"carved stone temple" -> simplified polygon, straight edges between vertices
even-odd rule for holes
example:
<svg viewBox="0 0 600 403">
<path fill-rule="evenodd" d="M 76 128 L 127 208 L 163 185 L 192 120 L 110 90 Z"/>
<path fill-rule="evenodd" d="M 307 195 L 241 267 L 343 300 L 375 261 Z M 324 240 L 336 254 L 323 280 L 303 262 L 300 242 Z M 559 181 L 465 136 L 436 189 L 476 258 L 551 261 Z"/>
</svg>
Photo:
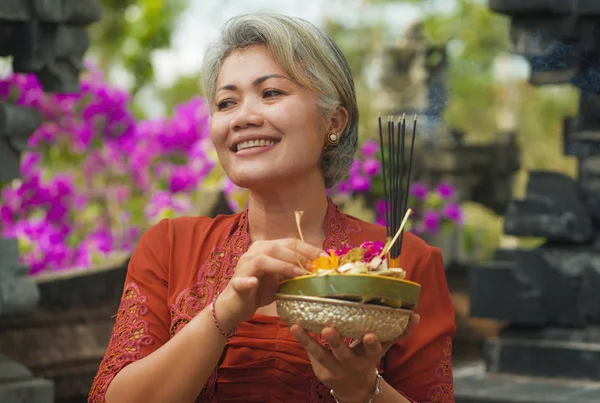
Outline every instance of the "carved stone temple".
<svg viewBox="0 0 600 403">
<path fill-rule="evenodd" d="M 13 72 L 35 73 L 46 91 L 59 92 L 77 92 L 79 72 L 83 69 L 83 56 L 89 44 L 85 26 L 100 19 L 102 10 L 96 0 L 0 0 L 0 57 L 12 57 Z M 19 264 L 19 255 L 17 239 L 0 239 L 0 319 L 25 316 L 35 307 L 39 299 L 39 292 L 36 284 L 27 276 L 28 268 Z M 24 151 L 29 137 L 41 122 L 40 118 L 34 110 L 0 102 L 0 183 L 6 183 L 20 177 L 20 153 Z M 34 377 L 30 370 L 5 356 L 0 345 L 0 403 L 50 403 L 54 401 L 54 388 L 52 382 Z"/>
<path fill-rule="evenodd" d="M 511 17 L 514 50 L 528 59 L 532 68 L 531 83 L 538 85 L 557 83 L 571 83 L 581 90 L 579 114 L 564 121 L 564 154 L 578 159 L 578 175 L 576 179 L 555 172 L 539 171 L 530 173 L 526 196 L 523 200 L 513 200 L 506 209 L 504 230 L 506 234 L 522 237 L 540 237 L 546 240 L 543 245 L 532 249 L 497 250 L 493 261 L 472 268 L 470 275 L 471 316 L 497 319 L 507 324 L 496 338 L 486 341 L 484 348 L 484 369 L 469 368 L 455 374 L 456 402 L 461 403 L 507 402 L 537 403 L 585 403 L 600 402 L 600 2 L 596 0 L 564 1 L 531 0 L 518 2 L 510 0 L 489 0 L 491 9 Z"/>
</svg>

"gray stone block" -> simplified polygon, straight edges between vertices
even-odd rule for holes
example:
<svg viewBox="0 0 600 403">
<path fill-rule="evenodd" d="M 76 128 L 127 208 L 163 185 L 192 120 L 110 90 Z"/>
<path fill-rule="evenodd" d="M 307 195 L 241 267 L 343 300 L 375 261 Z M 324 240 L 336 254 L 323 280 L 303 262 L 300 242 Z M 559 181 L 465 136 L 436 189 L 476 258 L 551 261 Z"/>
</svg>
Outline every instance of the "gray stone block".
<svg viewBox="0 0 600 403">
<path fill-rule="evenodd" d="M 526 276 L 519 272 L 516 265 L 505 256 L 505 261 L 493 261 L 473 266 L 470 271 L 469 285 L 470 305 L 470 316 L 475 317 L 492 318 L 513 323 L 543 324 L 547 322 L 546 310 L 543 304 L 543 296 L 541 290 L 534 287 Z"/>
<path fill-rule="evenodd" d="M 590 217 L 584 205 L 579 199 L 579 186 L 575 180 L 565 175 L 553 172 L 531 171 L 527 189 L 527 195 L 525 200 L 516 200 L 510 203 L 507 209 L 504 224 L 504 232 L 509 235 L 535 237 L 543 237 L 553 241 L 581 243 L 589 241 L 593 235 L 593 229 Z"/>
<path fill-rule="evenodd" d="M 53 63 L 46 66 L 37 73 L 38 77 L 43 84 L 45 90 L 50 91 L 66 93 L 74 93 L 79 92 L 79 75 L 84 67 L 82 60 L 74 57 L 72 58 L 57 60 Z"/>
<path fill-rule="evenodd" d="M 3 21 L 18 22 L 22 22 L 27 20 L 30 18 L 29 1 L 21 0 L 2 0 L 0 3 L 0 26 Z"/>
<path fill-rule="evenodd" d="M 20 177 L 20 156 L 17 150 L 8 145 L 7 140 L 0 137 L 0 184 L 7 183 L 13 180 Z"/>
<path fill-rule="evenodd" d="M 42 122 L 41 116 L 35 109 L 22 107 L 11 104 L 5 103 L 0 105 L 0 137 L 10 142 L 11 149 L 15 149 L 21 152 L 26 151 L 28 141 L 30 136 L 39 126 Z"/>
<path fill-rule="evenodd" d="M 573 248 L 565 247 L 560 248 L 547 246 L 540 248 L 519 252 L 517 261 L 520 272 L 526 277 L 534 289 L 539 290 L 546 315 L 549 324 L 554 324 L 570 326 L 582 326 L 586 324 L 600 323 L 600 307 L 599 300 L 593 291 L 589 290 L 590 285 L 597 284 L 600 280 L 600 250 L 595 250 L 591 248 L 577 247 Z"/>
<path fill-rule="evenodd" d="M 19 258 L 18 240 L 15 238 L 0 238 L 0 276 L 7 271 L 1 269 L 7 266 L 11 266 L 18 262 Z M 12 271 L 10 274 L 14 274 Z"/>
<path fill-rule="evenodd" d="M 13 63 L 15 71 L 24 72 L 38 72 L 46 66 L 53 63 L 58 59 L 62 59 L 74 57 L 80 59 L 82 58 L 89 45 L 89 38 L 87 32 L 83 27 L 48 24 L 43 24 L 35 21 L 24 24 L 20 28 L 19 36 L 26 46 L 24 46 L 18 50 Z"/>
<path fill-rule="evenodd" d="M 86 25 L 100 20 L 102 16 L 102 10 L 99 4 L 96 0 L 33 0 L 33 11 L 38 19 L 45 22 L 64 23 L 75 25 Z"/>
<path fill-rule="evenodd" d="M 17 314 L 27 312 L 34 308 L 39 301 L 40 295 L 38 288 L 31 278 L 26 275 L 18 276 L 0 276 L 0 315 Z M 5 270 L 6 266 L 0 269 Z"/>
<path fill-rule="evenodd" d="M 484 356 L 488 373 L 507 373 L 541 377 L 600 381 L 600 329 L 595 328 L 579 329 L 557 328 L 545 328 L 537 330 L 517 329 L 505 329 L 497 338 L 486 340 Z"/>
</svg>

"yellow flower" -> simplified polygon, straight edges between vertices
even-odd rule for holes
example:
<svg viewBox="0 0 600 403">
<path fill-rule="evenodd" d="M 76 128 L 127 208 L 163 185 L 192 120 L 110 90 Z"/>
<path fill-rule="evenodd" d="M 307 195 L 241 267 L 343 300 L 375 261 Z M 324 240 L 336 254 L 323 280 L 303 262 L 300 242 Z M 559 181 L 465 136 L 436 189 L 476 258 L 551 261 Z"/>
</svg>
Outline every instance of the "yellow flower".
<svg viewBox="0 0 600 403">
<path fill-rule="evenodd" d="M 336 270 L 339 266 L 340 258 L 336 255 L 334 251 L 330 251 L 330 256 L 322 256 L 312 261 L 310 266 L 311 272 L 315 273 L 319 270 Z"/>
</svg>

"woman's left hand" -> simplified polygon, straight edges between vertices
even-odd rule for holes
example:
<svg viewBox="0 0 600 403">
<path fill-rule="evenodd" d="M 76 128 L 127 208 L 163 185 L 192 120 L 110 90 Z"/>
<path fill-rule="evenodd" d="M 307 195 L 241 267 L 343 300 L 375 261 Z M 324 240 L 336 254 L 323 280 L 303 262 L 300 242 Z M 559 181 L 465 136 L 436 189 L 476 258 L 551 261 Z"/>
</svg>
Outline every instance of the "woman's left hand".
<svg viewBox="0 0 600 403">
<path fill-rule="evenodd" d="M 332 328 L 324 328 L 321 334 L 330 347 L 331 352 L 320 344 L 298 325 L 292 325 L 290 330 L 307 352 L 316 376 L 323 384 L 335 391 L 337 397 L 341 403 L 363 403 L 369 401 L 375 390 L 376 380 L 376 374 L 375 370 L 377 365 L 386 352 L 396 341 L 382 344 L 374 333 L 365 334 L 362 341 L 355 341 L 351 345 L 347 345 L 337 331 Z M 411 318 L 408 326 L 402 337 L 406 337 L 413 329 L 419 320 L 419 316 L 415 314 Z"/>
</svg>

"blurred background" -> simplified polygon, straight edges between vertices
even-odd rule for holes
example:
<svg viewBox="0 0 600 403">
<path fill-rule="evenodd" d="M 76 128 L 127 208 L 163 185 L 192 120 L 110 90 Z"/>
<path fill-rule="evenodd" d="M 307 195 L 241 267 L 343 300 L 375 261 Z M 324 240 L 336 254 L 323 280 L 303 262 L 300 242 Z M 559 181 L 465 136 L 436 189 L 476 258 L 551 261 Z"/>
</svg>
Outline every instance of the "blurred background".
<svg viewBox="0 0 600 403">
<path fill-rule="evenodd" d="M 597 120 L 583 117 L 581 105 L 595 105 L 597 90 L 573 81 L 581 69 L 581 53 L 565 52 L 568 66 L 548 63 L 543 68 L 538 57 L 569 34 L 561 49 L 600 48 L 600 42 L 578 42 L 590 16 L 575 21 L 572 33 L 564 23 L 575 11 L 537 0 L 520 10 L 513 2 L 468 0 L 214 0 L 85 0 L 90 8 L 48 4 L 44 10 L 0 3 L 0 125 L 0 189 L 0 229 L 3 240 L 0 247 L 0 352 L 8 375 L 0 376 L 0 402 L 22 402 L 8 392 L 10 382 L 31 382 L 31 389 L 54 399 L 30 401 L 83 402 L 109 338 L 128 259 L 143 231 L 164 217 L 239 212 L 246 204 L 246 192 L 229 182 L 219 166 L 208 133 L 209 115 L 200 84 L 203 53 L 228 18 L 250 12 L 275 12 L 305 18 L 328 32 L 343 50 L 354 73 L 361 115 L 360 149 L 347 179 L 331 190 L 331 197 L 348 213 L 373 222 L 383 222 L 383 198 L 377 115 L 418 114 L 419 122 L 409 205 L 418 211 L 409 229 L 442 250 L 458 319 L 453 362 L 461 378 L 502 373 L 557 379 L 600 380 L 600 367 L 589 364 L 579 371 L 543 371 L 531 364 L 515 364 L 528 351 L 510 351 L 506 358 L 485 356 L 507 332 L 524 328 L 537 330 L 536 336 L 511 333 L 511 338 L 543 339 L 546 328 L 555 329 L 554 340 L 580 339 L 598 345 L 587 329 L 597 321 L 600 302 L 583 284 L 600 284 L 595 249 L 596 220 L 589 212 L 597 188 L 588 188 L 586 201 L 579 200 L 583 159 L 595 155 L 595 151 L 567 151 L 565 133 L 583 133 L 586 146 L 594 141 Z M 523 270 L 523 250 L 537 252 L 539 272 Z M 550 267 L 556 253 L 583 260 L 580 271 L 569 264 Z M 555 298 L 561 306 L 584 306 L 571 315 L 546 300 Z M 45 28 L 27 30 L 27 21 L 36 19 L 49 22 Z M 467 381 L 456 386 L 465 397 L 477 388 Z M 518 41 L 521 37 L 537 44 L 539 55 Z M 523 27 L 535 26 L 533 38 L 519 35 Z M 593 5 L 576 11 L 600 17 Z M 27 50 L 39 41 L 43 55 Z M 523 314 L 523 303 L 539 307 Z M 590 176 L 599 169 L 597 163 L 590 161 Z M 554 23 L 557 37 L 546 37 Z M 547 351 L 534 351 L 532 357 L 546 356 Z M 481 396 L 463 402 L 489 401 Z M 539 366 L 556 366 L 560 359 Z"/>
</svg>

